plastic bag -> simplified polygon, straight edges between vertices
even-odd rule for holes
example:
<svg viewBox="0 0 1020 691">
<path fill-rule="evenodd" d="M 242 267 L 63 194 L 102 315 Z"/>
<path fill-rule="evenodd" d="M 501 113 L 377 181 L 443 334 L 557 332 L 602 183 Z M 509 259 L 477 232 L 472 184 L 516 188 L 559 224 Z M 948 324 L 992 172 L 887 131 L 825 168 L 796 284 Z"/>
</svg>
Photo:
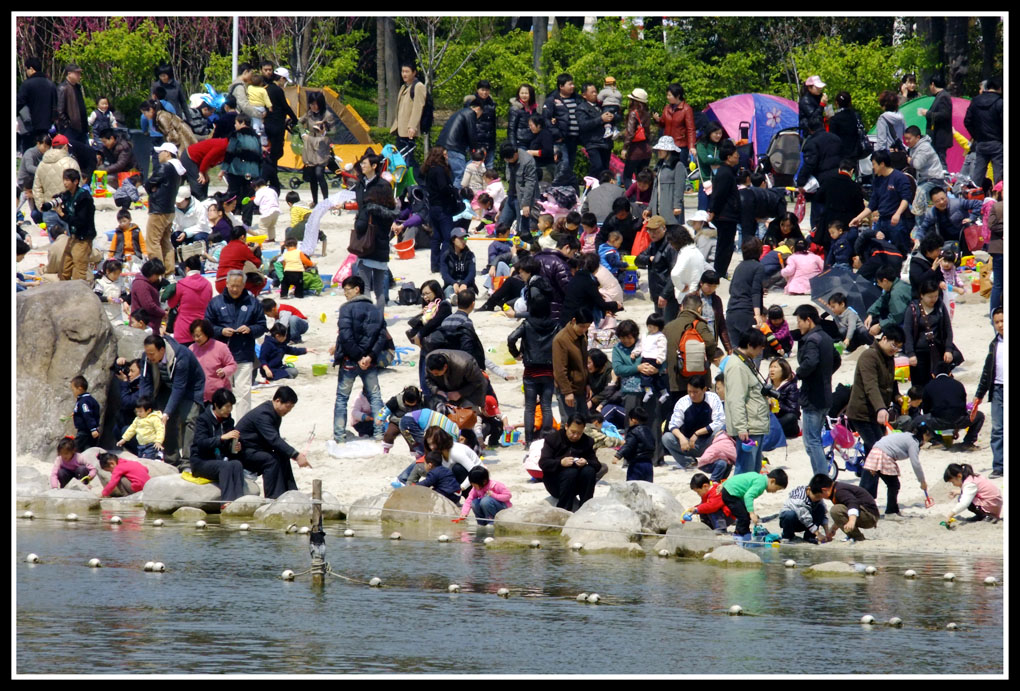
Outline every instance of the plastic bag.
<svg viewBox="0 0 1020 691">
<path fill-rule="evenodd" d="M 799 192 L 795 201 L 794 212 L 799 222 L 802 222 L 805 216 L 806 208 L 806 199 L 804 194 Z"/>
<path fill-rule="evenodd" d="M 338 285 L 353 274 L 353 266 L 358 257 L 349 253 L 347 257 L 334 274 L 331 280 L 331 284 Z"/>
</svg>

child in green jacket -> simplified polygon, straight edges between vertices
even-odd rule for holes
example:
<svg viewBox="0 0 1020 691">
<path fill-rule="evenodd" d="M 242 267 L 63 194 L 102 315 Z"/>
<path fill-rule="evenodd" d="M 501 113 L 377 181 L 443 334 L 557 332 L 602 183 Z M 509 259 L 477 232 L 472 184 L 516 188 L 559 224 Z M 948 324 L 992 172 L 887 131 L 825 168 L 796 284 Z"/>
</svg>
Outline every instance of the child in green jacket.
<svg viewBox="0 0 1020 691">
<path fill-rule="evenodd" d="M 774 493 L 788 486 L 787 474 L 781 469 L 775 469 L 766 476 L 756 472 L 748 472 L 735 475 L 723 483 L 721 493 L 724 504 L 728 507 L 736 520 L 735 533 L 738 540 L 750 540 L 750 523 L 760 523 L 758 515 L 754 511 L 754 500 L 764 492 Z"/>
</svg>

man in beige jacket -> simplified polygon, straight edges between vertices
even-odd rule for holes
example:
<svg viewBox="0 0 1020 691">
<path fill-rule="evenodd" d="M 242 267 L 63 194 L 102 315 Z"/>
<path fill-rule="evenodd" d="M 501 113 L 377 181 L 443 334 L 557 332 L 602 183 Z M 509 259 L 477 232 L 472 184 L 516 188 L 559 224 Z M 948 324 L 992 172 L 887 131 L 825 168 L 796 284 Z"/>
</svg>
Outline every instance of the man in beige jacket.
<svg viewBox="0 0 1020 691">
<path fill-rule="evenodd" d="M 425 85 L 417 79 L 416 68 L 412 62 L 404 62 L 401 67 L 401 76 L 404 83 L 399 90 L 396 112 L 390 132 L 397 134 L 396 145 L 397 149 L 402 151 L 415 144 L 415 139 L 420 132 L 421 117 L 427 96 Z M 417 164 L 413 149 L 406 157 L 407 164 L 413 171 L 416 179 L 420 178 Z"/>
</svg>

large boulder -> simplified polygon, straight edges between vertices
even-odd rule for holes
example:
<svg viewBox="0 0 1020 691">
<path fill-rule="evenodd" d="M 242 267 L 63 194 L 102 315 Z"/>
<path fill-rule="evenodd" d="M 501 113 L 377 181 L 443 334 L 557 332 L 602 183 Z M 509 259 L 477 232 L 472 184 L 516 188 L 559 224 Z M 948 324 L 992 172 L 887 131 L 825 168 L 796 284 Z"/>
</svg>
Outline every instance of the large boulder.
<svg viewBox="0 0 1020 691">
<path fill-rule="evenodd" d="M 170 514 L 180 508 L 187 506 L 199 508 L 211 513 L 219 513 L 221 491 L 214 483 L 196 484 L 185 480 L 177 474 L 151 478 L 142 491 L 143 505 L 147 513 Z"/>
<path fill-rule="evenodd" d="M 682 557 L 691 557 L 700 558 L 718 546 L 718 541 L 713 530 L 700 521 L 696 521 L 683 524 L 674 524 L 668 528 L 664 537 L 657 542 L 654 548 L 655 552 L 665 549 L 671 554 Z"/>
<path fill-rule="evenodd" d="M 16 471 L 16 498 L 36 496 L 50 489 L 49 478 L 39 471 L 34 468 L 27 466 L 17 466 Z"/>
<path fill-rule="evenodd" d="M 390 495 L 390 492 L 385 492 L 360 498 L 351 504 L 348 510 L 347 519 L 349 522 L 356 521 L 377 521 L 381 519 L 382 509 Z"/>
<path fill-rule="evenodd" d="M 254 519 L 267 527 L 276 528 L 285 528 L 292 524 L 305 525 L 310 525 L 313 513 L 312 496 L 295 490 L 286 492 L 276 499 L 256 509 L 253 515 Z M 322 516 L 324 520 L 342 520 L 345 514 L 337 499 L 330 492 L 322 491 Z"/>
<path fill-rule="evenodd" d="M 100 508 L 100 498 L 88 491 L 82 491 L 78 489 L 68 489 L 50 489 L 36 496 L 17 500 L 18 507 L 42 514 L 63 515 L 70 513 L 83 514 Z"/>
<path fill-rule="evenodd" d="M 856 576 L 857 572 L 853 566 L 845 562 L 837 561 L 831 561 L 813 565 L 804 570 L 804 574 L 809 576 L 836 577 Z"/>
<path fill-rule="evenodd" d="M 460 509 L 451 501 L 444 496 L 426 487 L 415 485 L 411 485 L 394 490 L 383 504 L 381 515 L 383 521 L 412 523 L 430 520 L 430 516 L 449 517 L 456 517 L 460 515 Z"/>
<path fill-rule="evenodd" d="M 598 497 L 588 501 L 565 522 L 561 535 L 571 543 L 578 542 L 582 543 L 586 552 L 608 551 L 629 554 L 643 554 L 642 548 L 635 542 L 642 531 L 640 518 L 632 509 L 608 497 Z"/>
<path fill-rule="evenodd" d="M 749 550 L 737 545 L 726 545 L 717 548 L 704 556 L 704 560 L 711 564 L 726 566 L 749 567 L 758 567 L 763 563 L 760 557 L 756 554 Z"/>
<path fill-rule="evenodd" d="M 161 476 L 174 476 L 179 475 L 179 471 L 173 466 L 162 461 L 150 459 L 140 458 L 129 451 L 120 448 L 117 453 L 119 458 L 135 461 L 145 466 L 149 473 L 150 479 Z M 99 447 L 91 447 L 80 453 L 82 457 L 87 463 L 92 464 L 97 470 L 97 477 L 95 481 L 99 487 L 105 487 L 111 479 L 111 474 L 100 467 L 97 456 L 105 450 Z"/>
<path fill-rule="evenodd" d="M 252 517 L 255 513 L 257 509 L 272 501 L 260 496 L 256 493 L 242 496 L 229 503 L 226 508 L 221 511 L 221 516 L 228 517 Z"/>
<path fill-rule="evenodd" d="M 89 383 L 89 391 L 97 400 L 104 416 L 109 414 L 105 402 L 117 346 L 110 322 L 98 298 L 83 280 L 47 284 L 17 294 L 15 338 L 18 365 L 16 369 L 16 426 L 17 452 L 39 456 L 52 456 L 61 437 L 75 433 L 71 416 L 75 401 L 68 383 L 74 376 L 83 375 Z"/>
<path fill-rule="evenodd" d="M 641 522 L 643 532 L 664 533 L 671 525 L 681 523 L 684 508 L 669 491 L 660 485 L 643 481 L 630 481 L 611 485 L 608 497 L 632 509 L 638 516 Z"/>
<path fill-rule="evenodd" d="M 524 507 L 515 506 L 498 512 L 494 520 L 494 534 L 501 536 L 529 534 L 548 535 L 557 535 L 561 533 L 562 527 L 573 514 L 569 511 L 542 503 Z"/>
</svg>

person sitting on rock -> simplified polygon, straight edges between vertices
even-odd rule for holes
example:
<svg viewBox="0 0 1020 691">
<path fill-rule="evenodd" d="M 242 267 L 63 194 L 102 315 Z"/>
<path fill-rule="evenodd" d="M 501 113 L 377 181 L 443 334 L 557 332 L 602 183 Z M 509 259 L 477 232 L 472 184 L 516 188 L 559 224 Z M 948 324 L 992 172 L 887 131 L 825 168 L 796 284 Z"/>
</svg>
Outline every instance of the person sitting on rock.
<svg viewBox="0 0 1020 691">
<path fill-rule="evenodd" d="M 437 451 L 431 451 L 425 455 L 424 465 L 427 472 L 425 477 L 416 484 L 434 489 L 433 490 L 456 504 L 460 505 L 460 484 L 452 471 L 443 465 L 444 459 L 442 453 Z"/>
<path fill-rule="evenodd" d="M 240 458 L 245 469 L 263 476 L 264 496 L 274 500 L 287 491 L 298 490 L 290 462 L 294 460 L 299 467 L 310 467 L 305 454 L 291 447 L 280 435 L 279 431 L 283 416 L 287 415 L 296 405 L 298 398 L 296 392 L 288 386 L 280 386 L 272 398 L 249 411 L 237 424 L 241 445 Z"/>
<path fill-rule="evenodd" d="M 57 444 L 57 458 L 51 471 L 50 480 L 50 487 L 54 489 L 64 488 L 71 479 L 79 479 L 86 483 L 97 475 L 97 470 L 93 465 L 85 461 L 77 451 L 75 439 L 65 437 Z"/>
<path fill-rule="evenodd" d="M 111 478 L 102 491 L 102 497 L 121 496 L 127 496 L 141 491 L 150 478 L 149 472 L 144 464 L 125 458 L 120 458 L 116 452 L 110 451 L 99 455 L 98 460 L 101 468 L 105 471 L 111 473 Z"/>
<path fill-rule="evenodd" d="M 569 417 L 566 425 L 546 435 L 539 463 L 543 473 L 543 482 L 549 494 L 558 500 L 556 506 L 571 511 L 587 502 L 593 495 L 598 472 L 602 467 L 596 456 L 592 439 L 584 434 L 586 418 L 577 412 Z"/>
<path fill-rule="evenodd" d="M 228 388 L 220 388 L 213 392 L 210 406 L 205 409 L 196 420 L 194 438 L 191 449 L 191 472 L 193 476 L 212 480 L 221 491 L 220 501 L 228 503 L 245 494 L 244 467 L 239 459 L 241 447 L 239 430 L 235 429 L 231 414 L 236 398 Z"/>
</svg>

